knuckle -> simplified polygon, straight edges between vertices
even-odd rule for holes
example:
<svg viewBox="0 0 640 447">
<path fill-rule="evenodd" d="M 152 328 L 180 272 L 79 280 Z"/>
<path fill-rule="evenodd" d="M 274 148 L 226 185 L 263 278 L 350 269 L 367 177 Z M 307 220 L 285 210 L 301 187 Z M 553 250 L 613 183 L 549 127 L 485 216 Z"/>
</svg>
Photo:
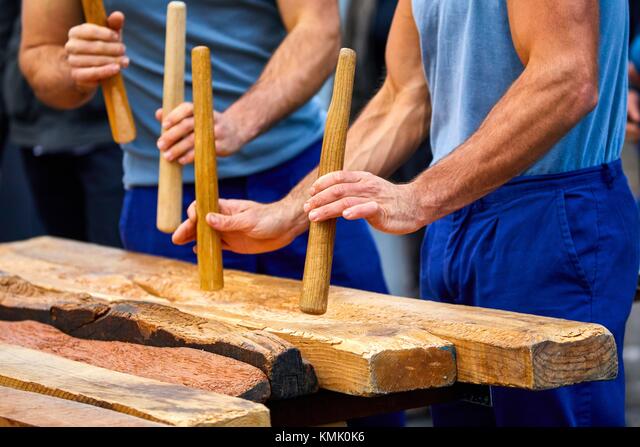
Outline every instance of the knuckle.
<svg viewBox="0 0 640 447">
<path fill-rule="evenodd" d="M 342 203 L 344 208 L 350 208 L 354 206 L 355 204 L 353 198 L 348 197 L 344 199 L 343 198 Z"/>
<path fill-rule="evenodd" d="M 343 184 L 339 184 L 334 187 L 333 194 L 334 197 L 337 198 L 344 196 L 346 192 L 346 189 L 344 185 Z"/>
<path fill-rule="evenodd" d="M 69 54 L 73 54 L 77 52 L 77 45 L 75 40 L 74 39 L 70 39 L 72 40 L 67 41 L 64 47 L 66 52 Z"/>
</svg>

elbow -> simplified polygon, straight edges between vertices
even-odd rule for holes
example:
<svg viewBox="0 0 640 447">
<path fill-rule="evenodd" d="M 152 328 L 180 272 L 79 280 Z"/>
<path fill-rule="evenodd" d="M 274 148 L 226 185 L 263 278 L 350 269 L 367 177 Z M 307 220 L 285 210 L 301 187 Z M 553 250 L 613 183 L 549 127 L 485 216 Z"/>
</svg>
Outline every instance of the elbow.
<svg viewBox="0 0 640 447">
<path fill-rule="evenodd" d="M 576 112 L 579 116 L 580 119 L 587 115 L 595 109 L 599 100 L 599 92 L 597 78 L 598 77 L 592 78 L 582 79 L 574 82 L 574 103 L 576 107 Z"/>
<path fill-rule="evenodd" d="M 585 64 L 584 61 L 573 61 L 569 67 L 563 71 L 564 84 L 563 95 L 568 101 L 569 115 L 577 122 L 593 111 L 597 106 L 599 99 L 598 74 L 597 64 Z"/>
</svg>

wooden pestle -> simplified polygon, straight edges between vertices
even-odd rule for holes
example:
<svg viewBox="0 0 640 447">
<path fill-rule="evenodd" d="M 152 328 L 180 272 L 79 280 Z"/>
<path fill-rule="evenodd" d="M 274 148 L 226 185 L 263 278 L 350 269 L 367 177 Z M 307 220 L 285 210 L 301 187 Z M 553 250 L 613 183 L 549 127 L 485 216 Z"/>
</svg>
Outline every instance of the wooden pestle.
<svg viewBox="0 0 640 447">
<path fill-rule="evenodd" d="M 126 91 L 122 77 L 119 73 L 101 82 L 102 89 L 108 116 L 109 123 L 114 141 L 118 143 L 127 143 L 133 141 L 136 136 L 136 130 Z M 107 25 L 107 17 L 103 2 L 102 0 L 82 0 L 82 4 L 86 21 L 93 24 L 106 27 Z"/>
<path fill-rule="evenodd" d="M 185 42 L 186 38 L 186 6 L 184 2 L 178 1 L 173 1 L 168 4 L 167 10 L 166 29 L 165 58 L 163 92 L 163 117 L 167 116 L 171 111 L 184 101 Z M 183 192 L 182 177 L 182 167 L 178 161 L 168 161 L 161 155 L 159 165 L 158 193 L 156 226 L 161 232 L 170 233 L 175 231 L 182 221 L 182 196 Z"/>
<path fill-rule="evenodd" d="M 348 129 L 356 61 L 356 55 L 354 51 L 344 47 L 340 52 L 335 77 L 332 97 L 328 112 L 318 173 L 319 177 L 333 171 L 337 171 L 343 169 L 346 138 Z M 336 220 L 332 219 L 324 222 L 314 222 L 310 224 L 309 235 L 300 301 L 300 309 L 306 313 L 319 315 L 326 313 L 333 256 Z"/>
<path fill-rule="evenodd" d="M 197 228 L 197 255 L 201 290 L 209 291 L 223 289 L 223 273 L 221 243 L 219 234 L 206 223 L 205 216 L 211 212 L 218 212 L 218 188 L 216 155 L 213 116 L 213 109 L 210 50 L 206 47 L 200 46 L 192 49 L 192 64 L 195 146 L 195 169 Z"/>
</svg>

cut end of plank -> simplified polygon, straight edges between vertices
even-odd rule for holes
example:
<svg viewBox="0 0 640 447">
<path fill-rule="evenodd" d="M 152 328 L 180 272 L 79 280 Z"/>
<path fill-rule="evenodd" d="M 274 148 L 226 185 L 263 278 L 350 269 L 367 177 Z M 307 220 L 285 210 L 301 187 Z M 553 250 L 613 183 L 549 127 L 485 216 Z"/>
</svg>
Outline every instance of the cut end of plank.
<svg viewBox="0 0 640 447">
<path fill-rule="evenodd" d="M 570 383 L 577 383 L 593 381 L 611 380 L 616 378 L 618 373 L 618 365 L 616 345 L 613 335 L 605 327 L 594 325 L 586 333 L 576 334 L 575 339 L 569 339 L 565 341 L 544 341 L 532 349 L 532 362 L 533 366 L 532 383 L 531 389 L 538 390 L 552 389 Z"/>
</svg>

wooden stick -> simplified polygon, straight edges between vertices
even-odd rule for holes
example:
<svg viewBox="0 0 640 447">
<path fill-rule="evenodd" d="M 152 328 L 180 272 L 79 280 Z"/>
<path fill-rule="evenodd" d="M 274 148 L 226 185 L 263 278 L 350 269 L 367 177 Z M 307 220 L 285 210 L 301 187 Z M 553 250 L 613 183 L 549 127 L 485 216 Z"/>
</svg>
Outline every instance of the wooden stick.
<svg viewBox="0 0 640 447">
<path fill-rule="evenodd" d="M 163 117 L 167 116 L 171 111 L 184 101 L 185 42 L 186 38 L 186 6 L 184 2 L 178 1 L 172 1 L 167 6 L 165 57 L 163 96 Z M 157 219 L 156 226 L 161 232 L 169 233 L 175 231 L 180 224 L 182 217 L 182 165 L 176 161 L 169 161 L 161 155 L 159 165 L 158 197 L 157 208 Z"/>
<path fill-rule="evenodd" d="M 328 112 L 319 167 L 318 177 L 334 171 L 343 169 L 346 138 L 348 128 L 356 60 L 356 55 L 354 51 L 344 47 L 340 52 L 336 72 L 331 103 Z M 312 222 L 310 226 L 309 235 L 300 302 L 300 308 L 304 313 L 323 315 L 327 309 L 328 294 L 331 274 L 335 234 L 336 219 L 332 219 L 324 222 Z"/>
<path fill-rule="evenodd" d="M 192 49 L 192 67 L 194 112 L 195 154 L 196 210 L 198 218 L 197 227 L 197 255 L 201 289 L 207 291 L 223 289 L 223 271 L 220 235 L 206 223 L 205 216 L 211 212 L 218 212 L 218 188 L 215 141 L 213 121 L 213 109 L 210 50 L 206 47 L 200 46 Z"/>
<path fill-rule="evenodd" d="M 133 141 L 136 137 L 136 129 L 123 80 L 121 74 L 117 74 L 112 77 L 104 80 L 101 84 L 111 130 L 114 141 L 118 143 L 127 143 Z M 107 17 L 103 2 L 102 0 L 82 0 L 82 5 L 87 22 L 101 26 L 107 26 Z"/>
</svg>

